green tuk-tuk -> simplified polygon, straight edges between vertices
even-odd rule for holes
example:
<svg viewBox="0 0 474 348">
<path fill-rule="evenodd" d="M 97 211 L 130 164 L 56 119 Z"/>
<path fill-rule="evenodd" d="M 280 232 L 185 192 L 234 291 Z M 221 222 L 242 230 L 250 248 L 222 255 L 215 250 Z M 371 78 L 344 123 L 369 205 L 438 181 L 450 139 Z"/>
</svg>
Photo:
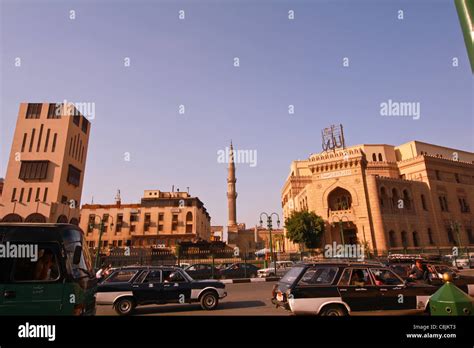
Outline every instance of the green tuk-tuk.
<svg viewBox="0 0 474 348">
<path fill-rule="evenodd" d="M 25 223 L 0 223 L 0 315 L 95 315 L 95 298 L 97 283 L 93 268 L 92 260 L 87 247 L 83 233 L 79 227 L 69 224 Z"/>
</svg>

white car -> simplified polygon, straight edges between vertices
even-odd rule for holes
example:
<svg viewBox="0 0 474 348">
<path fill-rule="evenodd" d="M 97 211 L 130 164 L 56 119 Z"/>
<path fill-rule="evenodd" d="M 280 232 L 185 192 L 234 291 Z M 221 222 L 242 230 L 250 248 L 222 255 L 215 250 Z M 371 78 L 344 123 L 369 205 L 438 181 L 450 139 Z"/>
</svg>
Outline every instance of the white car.
<svg viewBox="0 0 474 348">
<path fill-rule="evenodd" d="M 460 255 L 456 257 L 452 255 L 446 255 L 445 258 L 452 266 L 461 269 L 469 269 L 470 267 L 470 255 Z M 471 261 L 472 263 L 472 258 Z"/>
<path fill-rule="evenodd" d="M 280 277 L 284 276 L 289 269 L 294 266 L 294 262 L 292 261 L 277 261 L 276 264 L 276 275 L 275 273 L 275 269 L 273 261 L 270 266 L 271 267 L 260 269 L 258 270 L 257 274 L 259 278 L 273 277 L 276 276 Z"/>
</svg>

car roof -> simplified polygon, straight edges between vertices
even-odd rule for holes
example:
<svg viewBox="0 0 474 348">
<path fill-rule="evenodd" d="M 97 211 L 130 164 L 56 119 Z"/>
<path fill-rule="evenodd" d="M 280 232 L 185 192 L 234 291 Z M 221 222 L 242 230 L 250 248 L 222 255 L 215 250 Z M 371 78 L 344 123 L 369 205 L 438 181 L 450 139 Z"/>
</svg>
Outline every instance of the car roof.
<svg viewBox="0 0 474 348">
<path fill-rule="evenodd" d="M 303 266 L 307 267 L 318 266 L 343 266 L 347 267 L 352 266 L 375 267 L 386 267 L 381 262 L 375 261 L 356 261 L 338 260 L 332 261 L 324 260 L 320 260 L 322 261 L 310 262 L 302 262 L 295 265 L 296 266 Z"/>
<path fill-rule="evenodd" d="M 148 266 L 136 265 L 132 265 L 130 266 L 124 266 L 118 267 L 114 270 L 156 270 L 169 269 L 173 269 L 177 270 L 181 269 L 180 267 L 172 266 L 159 265 L 157 266 Z"/>
</svg>

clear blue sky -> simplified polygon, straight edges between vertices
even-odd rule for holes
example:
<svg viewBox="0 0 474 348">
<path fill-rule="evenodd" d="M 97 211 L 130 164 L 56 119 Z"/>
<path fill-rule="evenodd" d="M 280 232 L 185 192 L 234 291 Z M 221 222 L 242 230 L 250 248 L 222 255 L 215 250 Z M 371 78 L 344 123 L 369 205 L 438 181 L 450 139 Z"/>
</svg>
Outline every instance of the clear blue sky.
<svg viewBox="0 0 474 348">
<path fill-rule="evenodd" d="M 301 159 L 321 150 L 320 129 L 334 123 L 344 123 L 347 144 L 372 143 L 400 144 L 413 139 L 473 151 L 473 81 L 453 0 L 293 1 L 102 1 L 22 1 L 0 0 L 1 6 L 1 148 L 0 177 L 4 175 L 20 102 L 48 102 L 52 101 L 95 102 L 96 116 L 92 124 L 82 202 L 112 203 L 117 188 L 121 189 L 124 202 L 137 202 L 145 189 L 170 190 L 173 184 L 183 190 L 187 187 L 204 202 L 212 217 L 212 224 L 225 224 L 227 220 L 226 187 L 226 165 L 217 162 L 217 151 L 226 148 L 231 138 L 238 149 L 257 150 L 257 166 L 237 165 L 238 221 L 252 225 L 258 222 L 260 211 L 281 212 L 280 193 L 292 160 Z M 416 121 L 408 118 L 385 118 L 380 116 L 379 104 L 388 100 L 421 102 L 421 119 Z M 286 16 L 289 9 L 295 10 L 296 19 L 290 22 Z M 342 67 L 342 57 L 350 57 L 350 68 Z M 287 115 L 288 104 L 295 104 L 295 115 Z M 22 67 L 14 67 L 14 57 L 22 57 Z M 186 20 L 178 20 L 179 9 L 186 10 Z M 131 68 L 123 67 L 124 57 L 131 57 Z M 459 68 L 451 67 L 452 57 L 459 57 Z M 180 103 L 186 106 L 186 115 L 177 114 Z M 233 68 L 233 57 L 240 57 L 240 68 Z M 398 9 L 404 10 L 404 21 L 397 20 Z M 69 10 L 76 10 L 76 20 L 69 20 Z M 124 152 L 130 152 L 131 162 L 123 161 Z"/>
</svg>

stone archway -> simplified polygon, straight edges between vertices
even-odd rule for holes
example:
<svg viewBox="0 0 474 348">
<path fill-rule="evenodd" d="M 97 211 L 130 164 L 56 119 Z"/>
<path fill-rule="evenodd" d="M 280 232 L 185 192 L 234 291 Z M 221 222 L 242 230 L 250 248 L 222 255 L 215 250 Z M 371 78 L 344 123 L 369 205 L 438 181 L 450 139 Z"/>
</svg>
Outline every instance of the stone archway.
<svg viewBox="0 0 474 348">
<path fill-rule="evenodd" d="M 1 221 L 4 222 L 11 222 L 18 223 L 23 221 L 22 217 L 19 215 L 14 213 L 10 213 L 10 214 L 5 215 Z"/>
<path fill-rule="evenodd" d="M 25 222 L 36 223 L 46 223 L 46 217 L 43 215 L 39 213 L 32 213 L 26 217 Z"/>
<path fill-rule="evenodd" d="M 69 223 L 77 226 L 79 225 L 79 220 L 76 218 L 71 218 Z"/>
</svg>

